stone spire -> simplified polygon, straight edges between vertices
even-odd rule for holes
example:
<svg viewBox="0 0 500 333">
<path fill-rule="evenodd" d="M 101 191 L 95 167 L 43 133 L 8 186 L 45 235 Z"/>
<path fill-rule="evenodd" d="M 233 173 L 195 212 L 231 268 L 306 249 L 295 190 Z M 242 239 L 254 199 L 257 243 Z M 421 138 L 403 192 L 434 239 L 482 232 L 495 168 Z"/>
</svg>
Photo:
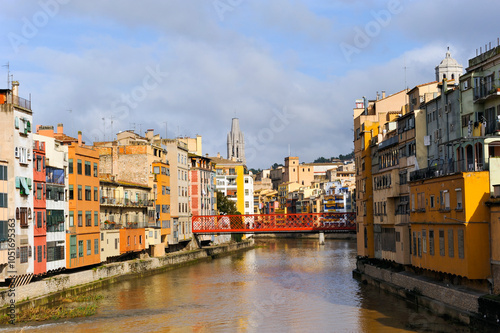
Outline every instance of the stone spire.
<svg viewBox="0 0 500 333">
<path fill-rule="evenodd" d="M 232 159 L 234 157 L 235 160 L 240 161 L 246 164 L 244 146 L 244 136 L 240 129 L 239 124 L 239 118 L 233 118 L 232 121 L 231 130 L 228 134 L 227 139 L 227 153 L 228 159 Z"/>
<path fill-rule="evenodd" d="M 457 85 L 459 77 L 463 74 L 463 66 L 458 63 L 455 59 L 451 57 L 451 54 L 448 47 L 445 58 L 441 62 L 435 69 L 436 75 L 436 81 L 441 81 L 445 78 L 449 80 L 455 79 L 455 85 Z"/>
</svg>

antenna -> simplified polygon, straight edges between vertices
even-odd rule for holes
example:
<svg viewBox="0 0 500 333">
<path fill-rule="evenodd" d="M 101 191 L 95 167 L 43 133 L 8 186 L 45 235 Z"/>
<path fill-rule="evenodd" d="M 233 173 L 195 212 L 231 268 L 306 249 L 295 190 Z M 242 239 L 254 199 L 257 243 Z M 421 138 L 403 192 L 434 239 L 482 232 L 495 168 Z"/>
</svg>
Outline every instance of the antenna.
<svg viewBox="0 0 500 333">
<path fill-rule="evenodd" d="M 163 122 L 165 125 L 165 139 L 167 139 L 168 138 L 167 133 L 167 125 L 168 123 L 167 122 Z"/>
<path fill-rule="evenodd" d="M 290 144 L 288 144 L 288 154 L 289 158 L 291 155 L 291 151 Z"/>
<path fill-rule="evenodd" d="M 113 127 L 113 123 L 114 115 L 111 115 L 110 117 L 111 127 L 111 132 L 112 132 L 111 136 L 112 134 L 111 138 L 112 140 L 110 141 L 114 141 Z"/>
<path fill-rule="evenodd" d="M 103 134 L 104 138 L 103 140 L 105 143 L 106 139 L 106 130 L 105 121 L 105 117 L 102 117 L 103 125 Z"/>
<path fill-rule="evenodd" d="M 408 104 L 408 98 L 407 94 L 408 90 L 407 83 L 407 69 L 408 67 L 406 65 L 406 55 L 404 55 L 404 72 L 405 88 L 405 104 Z"/>
</svg>

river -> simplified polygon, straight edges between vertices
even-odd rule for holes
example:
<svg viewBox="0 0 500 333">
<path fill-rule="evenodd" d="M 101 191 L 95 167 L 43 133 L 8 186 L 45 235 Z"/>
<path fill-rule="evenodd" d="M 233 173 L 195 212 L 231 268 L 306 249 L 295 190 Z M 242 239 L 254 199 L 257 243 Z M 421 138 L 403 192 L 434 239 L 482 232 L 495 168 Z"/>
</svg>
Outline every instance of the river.
<svg viewBox="0 0 500 333">
<path fill-rule="evenodd" d="M 258 242 L 259 247 L 232 255 L 184 267 L 147 277 L 117 283 L 96 292 L 105 297 L 99 303 L 97 313 L 91 317 L 30 324 L 23 328 L 22 332 L 469 332 L 467 327 L 452 324 L 423 310 L 417 310 L 409 303 L 372 286 L 362 284 L 352 278 L 352 271 L 355 267 L 356 245 L 354 241 L 344 240 L 327 240 L 323 247 L 315 239 L 287 239 Z"/>
</svg>

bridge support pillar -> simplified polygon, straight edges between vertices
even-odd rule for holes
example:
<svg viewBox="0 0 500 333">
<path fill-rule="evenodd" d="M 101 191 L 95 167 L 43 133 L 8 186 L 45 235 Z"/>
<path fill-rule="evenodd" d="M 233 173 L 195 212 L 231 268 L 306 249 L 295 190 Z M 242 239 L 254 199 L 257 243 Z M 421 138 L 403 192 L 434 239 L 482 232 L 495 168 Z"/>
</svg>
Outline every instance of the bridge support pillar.
<svg viewBox="0 0 500 333">
<path fill-rule="evenodd" d="M 324 232 L 319 232 L 319 245 L 325 245 L 325 237 Z"/>
</svg>

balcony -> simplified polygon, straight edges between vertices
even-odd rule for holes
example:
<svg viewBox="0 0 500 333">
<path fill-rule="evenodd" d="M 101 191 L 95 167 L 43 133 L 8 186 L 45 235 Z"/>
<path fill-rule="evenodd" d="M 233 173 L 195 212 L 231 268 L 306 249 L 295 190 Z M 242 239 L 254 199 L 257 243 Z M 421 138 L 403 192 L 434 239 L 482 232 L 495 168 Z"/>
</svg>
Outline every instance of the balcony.
<svg viewBox="0 0 500 333">
<path fill-rule="evenodd" d="M 384 149 L 399 143 L 399 138 L 398 136 L 394 136 L 390 138 L 383 141 L 379 143 L 378 147 L 379 151 L 380 149 Z"/>
<path fill-rule="evenodd" d="M 481 163 L 476 163 L 469 161 L 460 160 L 458 161 L 453 161 L 449 163 L 444 163 L 411 172 L 410 175 L 410 182 L 428 179 L 433 178 L 440 177 L 462 172 L 474 172 L 485 171 L 488 169 Z"/>
<path fill-rule="evenodd" d="M 151 227 L 155 227 L 145 222 L 129 222 L 121 223 L 109 222 L 105 222 L 100 224 L 101 231 L 102 230 L 109 230 L 130 229 L 137 229 Z"/>
<path fill-rule="evenodd" d="M 101 205 L 106 206 L 116 206 L 137 207 L 150 207 L 154 206 L 154 200 L 144 199 L 146 200 L 132 200 L 127 198 L 107 197 L 101 197 L 100 202 Z"/>
</svg>

